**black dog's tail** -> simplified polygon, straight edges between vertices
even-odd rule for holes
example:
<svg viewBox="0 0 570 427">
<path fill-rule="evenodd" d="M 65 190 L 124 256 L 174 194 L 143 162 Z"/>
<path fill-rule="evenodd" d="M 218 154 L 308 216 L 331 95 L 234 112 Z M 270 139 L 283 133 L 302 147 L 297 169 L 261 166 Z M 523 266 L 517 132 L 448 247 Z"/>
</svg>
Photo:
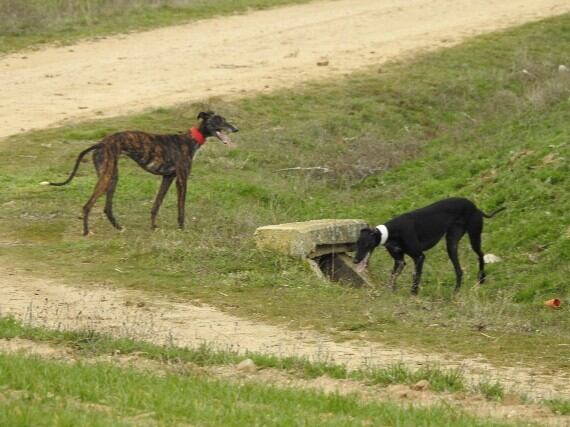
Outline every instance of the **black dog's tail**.
<svg viewBox="0 0 570 427">
<path fill-rule="evenodd" d="M 506 207 L 504 206 L 497 209 L 489 214 L 487 214 L 482 211 L 481 211 L 484 217 L 488 218 L 492 218 L 497 214 L 506 209 Z"/>
<path fill-rule="evenodd" d="M 72 171 L 68 178 L 65 181 L 61 182 L 42 182 L 42 184 L 47 185 L 58 186 L 62 186 L 67 184 L 73 179 L 76 174 L 82 159 L 87 153 L 96 149 L 100 146 L 100 144 L 96 144 L 81 152 L 78 156 L 76 162 Z"/>
</svg>

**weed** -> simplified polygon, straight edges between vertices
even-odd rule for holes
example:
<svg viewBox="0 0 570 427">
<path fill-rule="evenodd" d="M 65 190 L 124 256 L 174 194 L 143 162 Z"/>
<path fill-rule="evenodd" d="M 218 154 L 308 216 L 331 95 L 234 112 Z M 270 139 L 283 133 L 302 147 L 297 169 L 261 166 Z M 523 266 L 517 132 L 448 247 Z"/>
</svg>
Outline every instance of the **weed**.
<svg viewBox="0 0 570 427">
<path fill-rule="evenodd" d="M 414 371 L 402 364 L 395 364 L 390 367 L 381 369 L 375 369 L 367 375 L 371 383 L 383 385 L 394 384 L 408 384 L 412 385 L 422 380 L 427 380 L 434 391 L 447 391 L 454 392 L 466 390 L 466 386 L 463 374 L 460 370 L 456 369 L 450 370 L 444 370 L 436 366 L 424 366 Z"/>
<path fill-rule="evenodd" d="M 504 388 L 499 382 L 495 382 L 481 381 L 476 388 L 477 391 L 484 396 L 489 400 L 499 401 L 503 399 L 504 393 Z"/>
<path fill-rule="evenodd" d="M 547 406 L 554 412 L 560 415 L 570 415 L 570 401 L 568 400 L 558 399 L 555 399 L 551 400 L 545 400 L 543 403 Z"/>
</svg>

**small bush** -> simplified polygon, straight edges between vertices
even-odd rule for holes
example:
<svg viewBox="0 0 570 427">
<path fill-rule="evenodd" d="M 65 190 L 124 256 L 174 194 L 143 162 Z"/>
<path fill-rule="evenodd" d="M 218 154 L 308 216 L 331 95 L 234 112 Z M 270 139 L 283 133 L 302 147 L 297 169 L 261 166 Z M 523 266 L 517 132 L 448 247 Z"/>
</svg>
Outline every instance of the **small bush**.
<svg viewBox="0 0 570 427">
<path fill-rule="evenodd" d="M 502 385 L 497 382 L 491 383 L 485 381 L 478 384 L 477 391 L 478 391 L 489 400 L 499 401 L 503 399 L 504 394 L 504 390 Z"/>
<path fill-rule="evenodd" d="M 568 400 L 556 399 L 552 400 L 547 400 L 543 402 L 554 412 L 560 415 L 570 415 L 570 401 Z"/>
<path fill-rule="evenodd" d="M 423 367 L 415 371 L 411 370 L 403 364 L 396 364 L 386 368 L 373 370 L 367 376 L 373 384 L 387 385 L 394 384 L 414 384 L 422 380 L 427 380 L 430 384 L 431 388 L 436 391 L 447 391 L 454 392 L 466 389 L 463 375 L 460 370 L 455 369 L 451 370 L 443 370 L 437 367 Z"/>
</svg>

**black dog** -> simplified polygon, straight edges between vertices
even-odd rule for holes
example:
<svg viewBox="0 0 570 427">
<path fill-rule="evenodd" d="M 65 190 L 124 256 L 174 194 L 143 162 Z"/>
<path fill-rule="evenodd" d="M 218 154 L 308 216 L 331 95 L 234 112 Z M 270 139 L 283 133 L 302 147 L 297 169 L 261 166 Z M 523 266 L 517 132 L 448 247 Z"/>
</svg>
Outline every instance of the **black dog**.
<svg viewBox="0 0 570 427">
<path fill-rule="evenodd" d="M 449 198 L 437 202 L 426 207 L 409 212 L 392 219 L 385 224 L 374 228 L 366 228 L 361 230 L 356 246 L 356 253 L 354 261 L 362 272 L 367 266 L 368 259 L 375 248 L 379 245 L 384 245 L 395 262 L 390 281 L 390 287 L 395 291 L 396 279 L 405 266 L 404 255 L 408 255 L 413 259 L 415 266 L 415 272 L 411 291 L 415 296 L 418 292 L 425 257 L 424 252 L 437 244 L 444 235 L 446 235 L 447 251 L 456 273 L 456 291 L 460 289 L 463 273 L 459 263 L 457 251 L 458 243 L 464 234 L 468 233 L 471 245 L 479 260 L 479 268 L 478 279 L 481 284 L 485 281 L 484 262 L 484 255 L 481 249 L 481 235 L 483 227 L 483 217 L 491 218 L 506 207 L 502 207 L 487 215 L 477 208 L 474 203 L 464 198 Z"/>
<path fill-rule="evenodd" d="M 98 176 L 98 180 L 92 195 L 83 208 L 83 235 L 89 235 L 88 216 L 98 197 L 106 193 L 105 213 L 112 225 L 117 229 L 121 229 L 113 214 L 112 202 L 118 179 L 118 164 L 119 156 L 124 153 L 145 170 L 153 174 L 162 176 L 162 182 L 151 211 L 151 227 L 156 229 L 156 217 L 162 202 L 172 182 L 176 178 L 178 210 L 178 226 L 183 229 L 185 221 L 185 199 L 187 187 L 187 181 L 195 154 L 207 137 L 215 136 L 225 144 L 232 146 L 231 139 L 222 131 L 238 132 L 237 128 L 229 123 L 222 117 L 212 112 L 200 112 L 198 116 L 200 126 L 191 128 L 187 133 L 164 135 L 151 134 L 139 131 L 129 131 L 119 132 L 106 137 L 100 142 L 81 152 L 69 177 L 63 182 L 58 183 L 44 182 L 44 184 L 59 186 L 69 183 L 75 175 L 82 159 L 89 151 L 94 151 L 93 159 Z"/>
</svg>

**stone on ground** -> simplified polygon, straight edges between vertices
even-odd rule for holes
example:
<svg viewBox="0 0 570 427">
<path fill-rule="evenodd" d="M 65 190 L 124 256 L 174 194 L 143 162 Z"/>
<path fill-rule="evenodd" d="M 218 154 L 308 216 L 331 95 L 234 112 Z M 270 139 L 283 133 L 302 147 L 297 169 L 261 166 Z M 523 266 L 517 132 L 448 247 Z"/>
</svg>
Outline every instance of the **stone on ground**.
<svg viewBox="0 0 570 427">
<path fill-rule="evenodd" d="M 253 373 L 257 371 L 257 367 L 253 360 L 248 358 L 241 361 L 236 367 L 237 370 L 244 373 Z"/>
</svg>

